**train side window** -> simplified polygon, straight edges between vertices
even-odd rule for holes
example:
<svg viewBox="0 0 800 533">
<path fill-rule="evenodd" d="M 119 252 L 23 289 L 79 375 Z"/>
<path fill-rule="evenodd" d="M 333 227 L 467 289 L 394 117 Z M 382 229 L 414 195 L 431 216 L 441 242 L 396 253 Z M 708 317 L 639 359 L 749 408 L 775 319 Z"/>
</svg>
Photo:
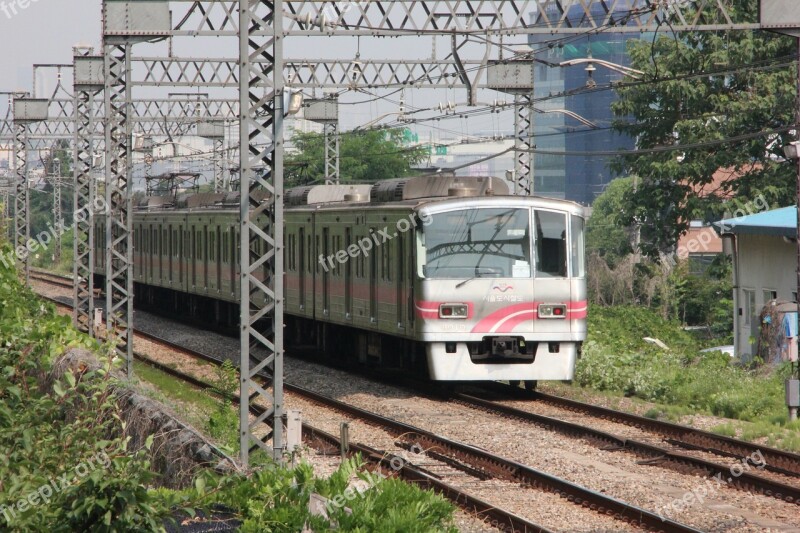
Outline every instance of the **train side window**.
<svg viewBox="0 0 800 533">
<path fill-rule="evenodd" d="M 216 243 L 215 234 L 213 231 L 209 234 L 210 243 L 209 241 L 209 258 L 212 262 L 216 260 L 215 247 Z"/>
<path fill-rule="evenodd" d="M 318 234 L 316 237 L 316 246 L 317 250 L 320 250 L 320 238 Z M 314 263 L 317 265 L 316 270 L 318 274 L 320 271 L 320 266 L 321 266 L 319 261 L 318 261 Z"/>
<path fill-rule="evenodd" d="M 364 253 L 360 253 L 358 257 L 359 257 L 360 271 L 360 278 L 365 279 L 366 279 L 367 276 L 366 271 L 365 265 L 366 267 L 366 260 L 365 255 Z"/>
<path fill-rule="evenodd" d="M 227 248 L 228 236 L 227 232 L 223 232 L 221 239 L 222 239 L 220 244 L 221 246 L 221 260 L 223 264 L 227 264 Z"/>
<path fill-rule="evenodd" d="M 563 213 L 535 210 L 536 240 L 536 277 L 567 277 L 566 220 L 566 215 Z"/>
<path fill-rule="evenodd" d="M 289 271 L 293 271 L 294 253 L 294 249 L 293 245 L 294 235 L 290 234 L 286 238 L 286 248 L 287 252 L 286 263 L 286 269 Z"/>
<path fill-rule="evenodd" d="M 578 216 L 571 215 L 571 228 L 572 232 L 571 239 L 571 244 L 572 276 L 578 278 L 585 277 L 585 238 L 584 219 Z"/>
<path fill-rule="evenodd" d="M 313 248 L 313 242 L 312 235 L 309 234 L 307 237 L 307 257 L 312 258 L 314 257 Z M 308 273 L 313 273 L 313 265 L 318 262 L 311 260 L 308 261 L 307 269 Z"/>
<path fill-rule="evenodd" d="M 341 239 L 341 235 L 336 235 L 335 240 L 336 244 L 334 250 L 333 248 L 332 253 L 338 255 L 339 251 L 342 250 Z M 344 272 L 344 268 L 337 268 L 337 276 L 342 276 Z M 337 266 L 343 266 L 339 262 L 337 257 Z"/>
<path fill-rule="evenodd" d="M 387 242 L 384 246 L 386 249 L 386 281 L 392 281 L 392 246 Z"/>
<path fill-rule="evenodd" d="M 292 272 L 296 270 L 295 266 L 296 260 L 297 248 L 295 245 L 296 235 L 289 235 L 289 267 Z"/>
<path fill-rule="evenodd" d="M 291 270 L 296 272 L 297 268 L 297 245 L 296 247 L 297 236 L 293 234 L 291 237 L 291 253 L 290 257 L 291 261 Z"/>
</svg>

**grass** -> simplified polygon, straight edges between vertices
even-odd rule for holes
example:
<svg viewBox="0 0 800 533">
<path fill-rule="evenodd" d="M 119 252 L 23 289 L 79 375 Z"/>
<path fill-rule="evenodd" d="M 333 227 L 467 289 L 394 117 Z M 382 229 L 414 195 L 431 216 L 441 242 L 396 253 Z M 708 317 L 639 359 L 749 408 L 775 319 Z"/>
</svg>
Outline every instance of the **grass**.
<svg viewBox="0 0 800 533">
<path fill-rule="evenodd" d="M 588 338 L 576 370 L 575 384 L 606 396 L 627 397 L 657 404 L 646 409 L 645 416 L 674 421 L 691 414 L 706 414 L 741 421 L 741 424 L 723 424 L 714 428 L 715 432 L 754 441 L 771 440 L 784 449 L 800 450 L 800 424 L 787 422 L 787 411 L 784 401 L 784 381 L 789 375 L 789 366 L 746 368 L 720 352 L 700 353 L 701 345 L 677 323 L 663 320 L 655 313 L 643 308 L 618 306 L 613 308 L 594 307 L 590 310 Z M 658 338 L 668 346 L 668 351 L 642 341 L 645 336 Z"/>
<path fill-rule="evenodd" d="M 214 431 L 209 431 L 209 423 L 215 413 L 231 411 L 229 416 L 238 420 L 238 411 L 217 397 L 186 383 L 151 366 L 140 362 L 134 362 L 134 372 L 139 379 L 148 383 L 154 387 L 151 397 L 170 406 L 192 425 L 198 428 L 202 428 L 223 445 L 238 441 L 238 427 L 219 435 Z"/>
<path fill-rule="evenodd" d="M 732 422 L 729 422 L 716 426 L 711 429 L 711 432 L 720 435 L 730 437 L 736 437 L 737 433 L 736 426 Z"/>
</svg>

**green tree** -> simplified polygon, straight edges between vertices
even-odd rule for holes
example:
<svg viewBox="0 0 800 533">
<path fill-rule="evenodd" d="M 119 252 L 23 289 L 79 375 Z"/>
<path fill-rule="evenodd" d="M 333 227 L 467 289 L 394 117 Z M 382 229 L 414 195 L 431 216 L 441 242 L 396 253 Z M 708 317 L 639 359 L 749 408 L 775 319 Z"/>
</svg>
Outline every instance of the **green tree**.
<svg viewBox="0 0 800 533">
<path fill-rule="evenodd" d="M 586 249 L 589 254 L 595 252 L 605 260 L 612 269 L 620 259 L 632 252 L 633 229 L 624 224 L 625 207 L 625 195 L 632 190 L 633 178 L 619 178 L 612 181 L 595 201 L 592 206 L 592 212 L 587 224 Z"/>
<path fill-rule="evenodd" d="M 694 143 L 713 143 L 705 146 L 679 151 L 633 154 L 618 158 L 613 165 L 616 170 L 642 176 L 639 188 L 626 194 L 625 224 L 642 223 L 642 250 L 652 256 L 671 250 L 691 219 L 720 217 L 723 195 L 700 196 L 696 194 L 698 187 L 709 184 L 718 169 L 730 169 L 742 177 L 725 183 L 723 192 L 746 202 L 760 195 L 771 205 L 787 205 L 792 203 L 796 169 L 782 161 L 782 147 L 789 141 L 788 132 L 720 143 L 738 136 L 784 129 L 793 123 L 796 91 L 795 44 L 791 38 L 761 31 L 730 31 L 726 32 L 688 32 L 675 35 L 661 34 L 653 40 L 632 41 L 629 50 L 632 66 L 643 71 L 642 83 L 629 84 L 619 89 L 619 100 L 612 106 L 616 115 L 615 128 L 637 139 L 638 148 L 644 149 Z M 735 21 L 758 21 L 758 0 L 733 0 L 731 8 Z"/>
<path fill-rule="evenodd" d="M 409 146 L 404 143 L 402 130 L 391 130 L 372 130 L 345 132 L 340 134 L 340 170 L 341 180 L 345 182 L 372 182 L 399 177 L 409 174 L 413 165 L 422 161 L 428 155 L 424 146 Z M 325 171 L 324 135 L 315 133 L 296 133 L 292 140 L 296 151 L 286 156 L 286 168 L 287 184 L 292 186 L 323 182 Z"/>
</svg>

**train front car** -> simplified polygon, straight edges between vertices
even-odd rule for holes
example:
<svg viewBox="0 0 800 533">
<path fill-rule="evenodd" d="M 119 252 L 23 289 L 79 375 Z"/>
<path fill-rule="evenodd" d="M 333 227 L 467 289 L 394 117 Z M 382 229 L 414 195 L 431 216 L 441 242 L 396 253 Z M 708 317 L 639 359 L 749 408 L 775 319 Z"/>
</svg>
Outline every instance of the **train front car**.
<svg viewBox="0 0 800 533">
<path fill-rule="evenodd" d="M 507 380 L 524 381 L 533 387 L 538 380 L 570 380 L 586 334 L 587 303 L 584 250 L 584 221 L 582 208 L 574 203 L 538 198 L 504 196 L 469 198 L 424 204 L 417 209 L 423 224 L 417 231 L 417 282 L 415 292 L 418 337 L 426 344 L 430 378 L 439 381 Z"/>
</svg>

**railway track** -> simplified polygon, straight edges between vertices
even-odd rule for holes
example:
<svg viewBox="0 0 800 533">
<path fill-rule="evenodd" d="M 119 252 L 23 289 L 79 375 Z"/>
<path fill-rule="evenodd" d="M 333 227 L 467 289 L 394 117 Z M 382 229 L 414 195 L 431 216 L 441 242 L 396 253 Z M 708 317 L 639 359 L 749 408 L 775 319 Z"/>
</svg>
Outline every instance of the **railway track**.
<svg viewBox="0 0 800 533">
<path fill-rule="evenodd" d="M 420 428 L 373 413 L 289 383 L 284 383 L 285 390 L 312 402 L 399 435 L 398 446 L 405 449 L 420 446 L 428 457 L 479 479 L 498 479 L 516 482 L 526 487 L 556 493 L 568 501 L 648 531 L 679 532 L 697 532 L 698 530 L 575 484 L 481 449 L 451 440 Z M 405 479 L 441 493 L 468 511 L 485 517 L 494 523 L 512 526 L 514 531 L 548 531 L 547 529 L 469 495 L 427 471 L 390 452 L 374 449 L 362 444 L 350 444 L 351 452 L 360 453 L 373 464 L 398 471 Z M 219 365 L 220 359 L 189 349 L 153 335 L 136 332 L 149 340 L 159 343 L 198 359 Z M 322 441 L 328 448 L 339 449 L 339 441 L 331 435 L 306 425 L 304 432 L 309 441 Z M 141 360 L 179 378 L 205 388 L 210 386 L 184 373 L 141 356 L 137 356 Z M 252 406 L 253 414 L 257 416 L 263 413 L 262 407 Z M 401 469 L 396 468 L 397 463 L 403 465 Z"/>
<path fill-rule="evenodd" d="M 800 455 L 793 453 L 732 438 L 690 427 L 624 412 L 540 392 L 533 392 L 507 386 L 497 383 L 486 387 L 490 392 L 495 393 L 506 399 L 510 397 L 525 400 L 532 400 L 565 409 L 576 413 L 623 424 L 660 436 L 669 444 L 689 450 L 696 450 L 726 457 L 734 458 L 740 461 L 757 453 L 763 454 L 767 470 L 790 477 L 800 477 Z"/>
<path fill-rule="evenodd" d="M 414 426 L 393 420 L 285 382 L 285 390 L 312 402 L 401 436 L 396 443 L 398 447 L 407 449 L 420 445 L 430 460 L 437 461 L 480 480 L 495 479 L 517 483 L 530 490 L 537 490 L 557 494 L 571 503 L 647 531 L 674 532 L 695 532 L 699 530 L 570 482 L 468 444 L 460 443 Z M 406 479 L 437 491 L 466 510 L 489 520 L 494 524 L 511 526 L 513 531 L 549 531 L 544 527 L 533 523 L 466 493 L 423 468 L 414 465 L 390 452 L 374 449 L 362 444 L 351 444 L 351 451 L 360 453 L 372 463 L 383 468 L 392 464 L 392 471 L 401 459 L 404 467 L 397 472 Z M 220 359 L 185 347 L 168 340 L 137 330 L 136 335 L 165 346 L 182 354 L 214 364 L 220 364 Z M 303 430 L 307 442 L 339 450 L 338 439 L 320 430 L 307 426 Z M 207 384 L 190 375 L 137 354 L 140 360 L 197 387 L 210 388 Z M 45 297 L 57 304 L 68 307 L 66 303 L 57 299 Z M 263 412 L 260 407 L 254 406 L 253 414 L 257 416 Z"/>
<path fill-rule="evenodd" d="M 58 286 L 72 289 L 74 287 L 73 278 L 71 277 L 43 270 L 35 269 L 31 269 L 31 279 L 42 281 Z"/>
<path fill-rule="evenodd" d="M 682 473 L 697 474 L 718 479 L 727 486 L 741 490 L 757 493 L 800 505 L 800 487 L 791 485 L 753 474 L 747 471 L 768 466 L 767 454 L 757 448 L 753 453 L 760 453 L 766 464 L 752 460 L 752 456 L 737 457 L 739 466 L 723 465 L 636 440 L 620 438 L 612 434 L 586 426 L 510 407 L 466 394 L 458 393 L 453 396 L 454 400 L 485 412 L 529 422 L 575 438 L 583 438 L 595 443 L 603 449 L 609 451 L 627 451 L 645 459 L 640 463 L 662 466 Z M 736 473 L 730 473 L 735 467 Z"/>
<path fill-rule="evenodd" d="M 716 476 L 731 488 L 757 493 L 789 502 L 800 504 L 800 491 L 798 487 L 745 472 L 730 476 L 731 465 L 723 465 L 636 440 L 626 439 L 588 427 L 510 407 L 482 398 L 462 393 L 451 396 L 452 400 L 483 411 L 528 422 L 572 437 L 586 439 L 609 451 L 623 450 L 643 458 L 640 464 L 654 464 L 685 473 Z M 749 470 L 751 466 L 762 466 L 745 460 L 756 452 L 761 453 L 769 469 L 782 475 L 796 477 L 800 471 L 800 456 L 779 450 L 754 445 L 687 427 L 655 420 L 554 396 L 514 389 L 498 384 L 489 388 L 490 392 L 498 392 L 507 399 L 509 394 L 522 399 L 535 399 L 585 414 L 627 424 L 663 436 L 675 447 L 709 452 L 746 461 L 742 464 Z M 446 455 L 439 454 L 434 458 L 463 466 L 465 470 L 517 482 L 534 487 L 543 487 L 584 503 L 592 501 L 593 495 L 569 492 L 564 488 L 554 488 L 535 474 L 543 474 L 508 460 L 470 455 L 469 446 L 462 448 L 444 440 L 435 440 L 436 436 L 415 428 L 381 418 L 369 420 L 372 424 L 418 437 L 435 449 L 446 450 Z M 214 363 L 218 360 L 145 333 L 136 333 L 192 357 L 199 357 Z M 302 394 L 309 391 L 293 390 L 314 402 L 321 403 L 331 400 Z M 355 408 L 341 404 L 334 408 L 353 416 L 357 413 L 347 411 Z M 643 527 L 655 528 L 656 524 L 643 521 Z M 599 503 L 593 503 L 605 510 L 615 509 Z M 694 443 L 705 442 L 705 447 Z M 656 517 L 662 525 L 661 517 Z"/>
</svg>

